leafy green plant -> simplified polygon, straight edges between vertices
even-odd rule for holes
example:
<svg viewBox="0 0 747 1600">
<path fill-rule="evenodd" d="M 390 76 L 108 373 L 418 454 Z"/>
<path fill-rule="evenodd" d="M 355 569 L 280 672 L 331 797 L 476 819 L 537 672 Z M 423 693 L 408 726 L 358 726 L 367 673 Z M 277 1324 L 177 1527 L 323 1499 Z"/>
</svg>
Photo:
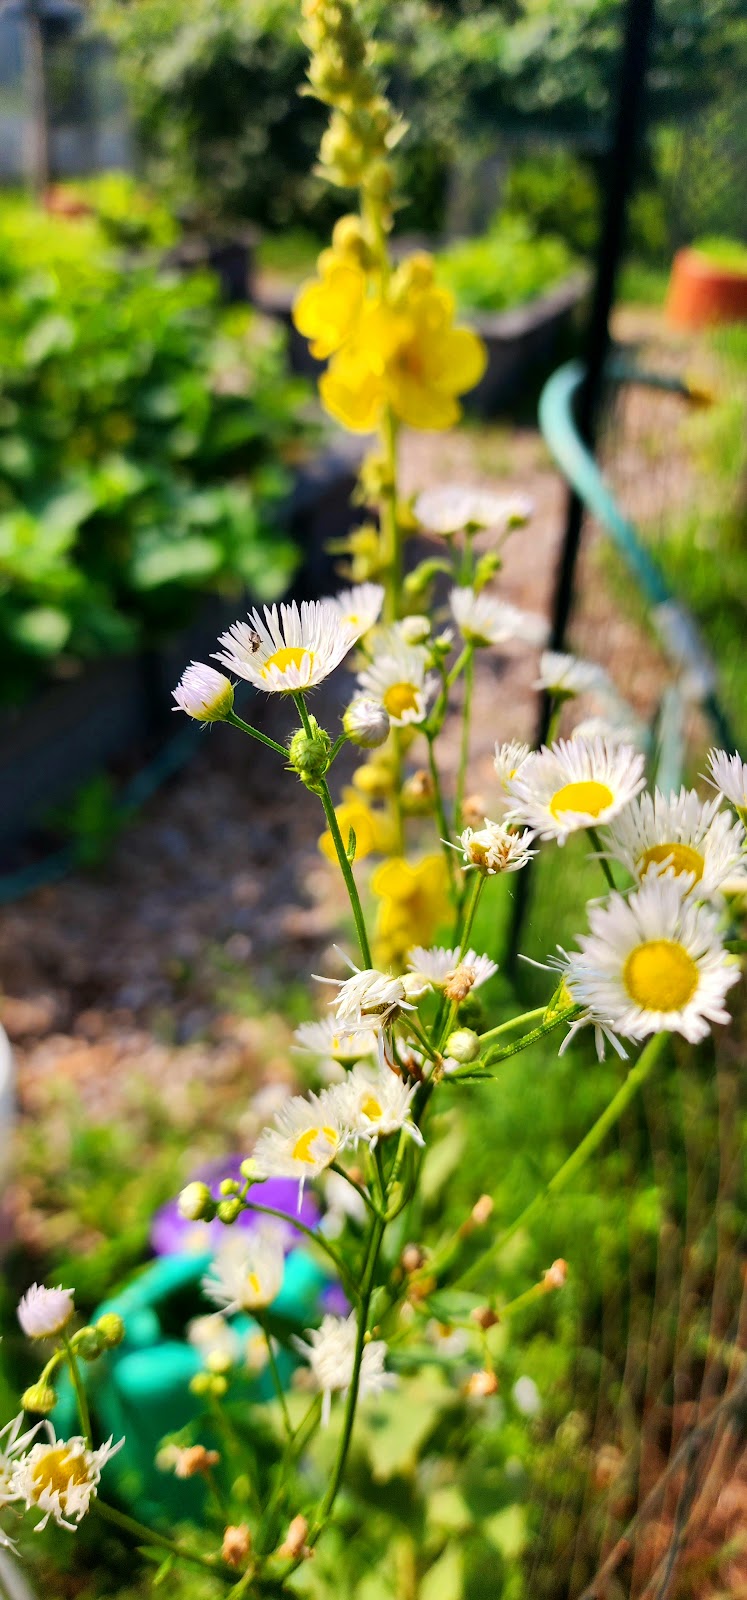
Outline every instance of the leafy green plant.
<svg viewBox="0 0 747 1600">
<path fill-rule="evenodd" d="M 527 222 L 515 217 L 500 217 L 483 237 L 453 244 L 437 257 L 439 279 L 454 295 L 459 306 L 464 309 L 498 311 L 526 303 L 552 287 L 568 275 L 575 265 L 575 258 L 562 239 L 553 235 L 535 236 Z"/>
<path fill-rule="evenodd" d="M 211 275 L 169 276 L 145 257 L 118 255 L 112 247 L 112 216 L 128 191 L 97 181 L 108 224 L 93 216 L 51 217 L 21 201 L 7 200 L 0 209 L 0 650 L 4 697 L 18 696 L 58 654 L 79 658 L 132 649 L 187 620 L 199 593 L 208 590 L 237 595 L 246 587 L 267 600 L 282 594 L 294 569 L 295 551 L 278 526 L 278 507 L 290 481 L 282 463 L 299 447 L 305 389 L 285 375 L 281 334 L 247 308 L 221 309 Z"/>
<path fill-rule="evenodd" d="M 715 236 L 710 236 L 695 240 L 692 248 L 700 255 L 706 258 L 710 264 L 719 268 L 739 274 L 747 274 L 747 246 L 737 240 Z"/>
</svg>

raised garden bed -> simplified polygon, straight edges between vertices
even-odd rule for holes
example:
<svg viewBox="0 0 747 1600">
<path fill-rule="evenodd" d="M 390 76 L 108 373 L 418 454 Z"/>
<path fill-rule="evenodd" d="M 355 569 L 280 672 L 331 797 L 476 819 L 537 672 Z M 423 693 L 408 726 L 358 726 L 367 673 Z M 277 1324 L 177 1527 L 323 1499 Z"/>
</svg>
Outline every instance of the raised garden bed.
<svg viewBox="0 0 747 1600">
<path fill-rule="evenodd" d="M 71 681 L 52 682 L 30 704 L 0 712 L 0 871 L 15 867 L 10 851 L 90 778 L 107 765 L 176 730 L 171 715 L 171 692 L 189 659 L 208 655 L 219 633 L 252 602 L 250 595 L 239 598 L 206 597 L 190 627 L 146 653 L 94 661 Z M 312 597 L 331 590 L 336 581 L 332 562 L 324 547 L 327 540 L 344 536 L 356 518 L 350 502 L 361 451 L 358 442 L 343 438 L 299 469 L 287 510 L 288 529 L 301 551 L 301 566 L 294 583 L 294 593 Z"/>
</svg>

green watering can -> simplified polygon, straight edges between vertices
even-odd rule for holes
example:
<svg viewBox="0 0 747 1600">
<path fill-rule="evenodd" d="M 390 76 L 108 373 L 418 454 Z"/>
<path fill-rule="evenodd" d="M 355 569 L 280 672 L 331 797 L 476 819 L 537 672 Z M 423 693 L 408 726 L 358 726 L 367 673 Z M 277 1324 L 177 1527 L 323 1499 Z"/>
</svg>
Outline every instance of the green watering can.
<svg viewBox="0 0 747 1600">
<path fill-rule="evenodd" d="M 181 1429 L 204 1409 L 204 1401 L 190 1392 L 190 1381 L 204 1366 L 199 1352 L 185 1339 L 184 1328 L 193 1317 L 216 1309 L 202 1300 L 200 1282 L 214 1256 L 210 1252 L 197 1255 L 174 1254 L 160 1257 L 121 1292 L 101 1305 L 92 1319 L 113 1311 L 122 1317 L 126 1329 L 123 1343 L 90 1365 L 81 1364 L 97 1435 L 126 1441 L 106 1469 L 104 1489 L 129 1506 L 142 1520 L 151 1522 L 170 1512 L 180 1520 L 198 1514 L 206 1488 L 200 1479 L 179 1480 L 155 1467 L 155 1457 L 163 1436 Z M 304 1249 L 291 1250 L 286 1259 L 283 1287 L 268 1312 L 281 1341 L 276 1360 L 281 1380 L 287 1385 L 298 1359 L 282 1342 L 284 1323 L 286 1333 L 318 1321 L 320 1296 L 331 1280 Z M 80 1431 L 72 1384 L 64 1378 L 52 1420 L 59 1435 L 65 1437 Z M 272 1374 L 266 1369 L 231 1384 L 232 1400 L 260 1401 L 272 1397 Z M 242 1341 L 261 1329 L 250 1317 L 235 1317 L 231 1323 Z M 220 1440 L 205 1433 L 200 1442 L 220 1448 Z"/>
</svg>

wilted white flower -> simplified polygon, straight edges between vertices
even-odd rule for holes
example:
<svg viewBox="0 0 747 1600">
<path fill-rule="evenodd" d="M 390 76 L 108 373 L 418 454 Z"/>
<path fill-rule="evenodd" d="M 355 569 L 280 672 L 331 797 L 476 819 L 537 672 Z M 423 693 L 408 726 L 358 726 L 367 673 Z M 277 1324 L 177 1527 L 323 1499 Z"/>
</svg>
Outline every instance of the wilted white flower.
<svg viewBox="0 0 747 1600">
<path fill-rule="evenodd" d="M 388 638 L 385 651 L 375 653 L 373 661 L 358 675 L 358 683 L 362 691 L 383 705 L 392 723 L 396 726 L 422 723 L 426 718 L 429 704 L 437 687 L 438 681 L 435 675 L 428 673 L 428 654 L 423 648 Z"/>
<path fill-rule="evenodd" d="M 656 790 L 654 797 L 645 792 L 618 817 L 610 827 L 610 848 L 613 856 L 623 862 L 633 877 L 641 881 L 650 872 L 667 872 L 688 881 L 698 898 L 708 898 L 718 891 L 744 860 L 745 832 L 741 822 L 733 822 L 733 814 L 720 811 L 721 796 L 705 802 L 693 791 L 683 789 L 678 793 L 667 796 Z"/>
<path fill-rule="evenodd" d="M 737 810 L 744 821 L 747 810 L 747 765 L 737 752 L 730 756 L 726 751 L 713 748 L 709 751 L 708 762 L 711 782 Z"/>
<path fill-rule="evenodd" d="M 559 961 L 571 1001 L 584 1006 L 588 1020 L 626 1038 L 639 1040 L 658 1032 L 678 1032 L 693 1044 L 706 1037 L 712 1024 L 729 1021 L 724 1002 L 727 991 L 739 979 L 739 965 L 724 948 L 714 913 L 695 902 L 677 878 L 647 876 L 641 887 L 627 898 L 614 892 L 607 903 L 589 908 L 590 934 L 579 938 L 579 948 Z"/>
<path fill-rule="evenodd" d="M 46 1442 L 33 1444 L 13 1465 L 9 1488 L 10 1497 L 14 1502 L 22 1501 L 28 1510 L 37 1509 L 43 1513 L 37 1529 L 45 1527 L 51 1515 L 60 1526 L 72 1531 L 89 1509 L 91 1500 L 95 1497 L 103 1468 L 124 1443 L 123 1438 L 114 1446 L 112 1437 L 96 1450 L 89 1449 L 82 1437 L 76 1436 L 67 1440 L 57 1440 L 52 1424 L 44 1420 L 37 1428 L 46 1434 Z"/>
<path fill-rule="evenodd" d="M 511 640 L 518 640 L 534 646 L 545 644 L 549 627 L 544 618 L 536 614 L 525 612 L 509 603 L 483 592 L 476 595 L 471 587 L 454 587 L 449 598 L 450 608 L 463 638 L 477 646 L 499 645 Z"/>
<path fill-rule="evenodd" d="M 466 868 L 474 867 L 488 875 L 521 870 L 536 852 L 528 848 L 535 836 L 530 830 L 512 831 L 501 823 L 490 821 L 487 817 L 482 830 L 465 829 L 460 836 L 457 848 L 461 850 Z"/>
<path fill-rule="evenodd" d="M 60 1287 L 49 1289 L 34 1283 L 22 1298 L 17 1309 L 18 1320 L 24 1333 L 31 1339 L 40 1339 L 54 1337 L 63 1331 L 74 1314 L 74 1290 Z"/>
<path fill-rule="evenodd" d="M 360 1063 L 333 1091 L 341 1122 L 348 1128 L 354 1139 L 364 1139 L 374 1148 L 380 1138 L 404 1130 L 419 1144 L 424 1144 L 422 1133 L 411 1119 L 411 1104 L 417 1085 L 407 1086 L 401 1077 L 384 1064 L 376 1067 Z"/>
<path fill-rule="evenodd" d="M 355 632 L 358 637 L 363 637 L 374 625 L 379 617 L 383 603 L 385 591 L 383 585 L 367 582 L 339 591 L 335 598 L 343 625 Z"/>
<path fill-rule="evenodd" d="M 528 825 L 542 838 L 556 838 L 561 845 L 573 831 L 606 824 L 631 801 L 644 785 L 642 754 L 628 746 L 613 746 L 602 740 L 587 741 L 576 738 L 560 741 L 528 757 L 513 779 L 507 781 L 505 787 L 511 803 L 510 818 Z"/>
<path fill-rule="evenodd" d="M 378 1030 L 392 1022 L 401 1010 L 414 1009 L 407 999 L 407 990 L 402 978 L 374 969 L 355 970 L 350 978 L 343 980 L 322 978 L 318 980 L 338 987 L 339 993 L 330 1004 L 334 1007 L 337 1020 L 345 1029 L 354 1030 L 361 1028 Z"/>
<path fill-rule="evenodd" d="M 199 722 L 207 723 L 224 720 L 233 709 L 234 699 L 234 687 L 225 675 L 208 665 L 193 661 L 187 668 L 172 695 L 175 702 L 175 707 Z"/>
<path fill-rule="evenodd" d="M 343 716 L 343 726 L 348 739 L 357 746 L 364 749 L 377 748 L 385 742 L 390 733 L 390 719 L 389 714 L 381 702 L 369 696 L 358 695 L 349 704 Z"/>
<path fill-rule="evenodd" d="M 308 1362 L 316 1386 L 323 1394 L 322 1421 L 326 1425 L 329 1419 L 332 1393 L 337 1392 L 345 1393 L 349 1387 L 353 1376 L 357 1333 L 355 1313 L 347 1318 L 326 1315 L 318 1329 L 309 1331 L 294 1341 L 298 1350 Z M 359 1383 L 359 1395 L 362 1400 L 395 1385 L 396 1378 L 384 1370 L 387 1348 L 383 1340 L 371 1340 L 363 1346 Z"/>
<path fill-rule="evenodd" d="M 329 600 L 286 604 L 263 608 L 264 617 L 255 609 L 249 613 L 249 623 L 238 621 L 218 640 L 223 649 L 214 654 L 228 669 L 265 691 L 291 693 L 309 689 L 325 679 L 339 664 L 364 630 L 343 623 L 337 601 Z"/>
<path fill-rule="evenodd" d="M 570 698 L 593 691 L 603 691 L 611 689 L 609 677 L 601 666 L 564 653 L 545 651 L 541 657 L 539 678 L 533 686 L 556 695 L 562 695 Z"/>
<path fill-rule="evenodd" d="M 478 988 L 498 971 L 497 964 L 484 954 L 478 955 L 472 948 L 460 956 L 460 950 L 441 947 L 426 948 L 417 946 L 410 950 L 407 960 L 408 969 L 425 979 L 435 988 L 441 988 L 457 969 L 471 974 L 470 988 Z"/>
<path fill-rule="evenodd" d="M 222 1242 L 210 1267 L 202 1280 L 202 1288 L 207 1297 L 227 1311 L 252 1311 L 271 1304 L 277 1297 L 283 1285 L 286 1229 L 281 1222 L 275 1229 L 269 1221 L 265 1226 L 229 1234 Z"/>
</svg>

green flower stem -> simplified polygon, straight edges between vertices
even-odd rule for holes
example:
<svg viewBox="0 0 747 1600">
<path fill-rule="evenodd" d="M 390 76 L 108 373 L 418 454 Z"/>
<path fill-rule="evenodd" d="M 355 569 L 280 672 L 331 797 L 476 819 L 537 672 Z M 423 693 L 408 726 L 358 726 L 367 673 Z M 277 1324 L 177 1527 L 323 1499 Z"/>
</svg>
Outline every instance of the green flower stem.
<svg viewBox="0 0 747 1600">
<path fill-rule="evenodd" d="M 427 738 L 429 765 L 433 787 L 435 810 L 440 842 L 443 850 L 452 896 L 456 889 L 456 861 L 455 854 L 449 842 L 450 834 L 434 747 L 434 736 L 428 734 Z"/>
<path fill-rule="evenodd" d="M 568 698 L 565 694 L 552 696 L 552 704 L 545 743 L 548 748 L 556 739 L 559 731 L 559 727 L 563 708 Z"/>
<path fill-rule="evenodd" d="M 330 1165 L 330 1169 L 345 1180 L 358 1194 L 363 1201 L 369 1211 L 374 1215 L 378 1214 L 377 1210 L 367 1190 L 360 1184 L 339 1164 L 334 1160 Z"/>
<path fill-rule="evenodd" d="M 415 1039 L 426 1054 L 432 1060 L 438 1060 L 438 1053 L 428 1040 L 423 1030 L 412 1014 L 406 1014 L 405 1018 L 403 1019 L 408 1030 Z"/>
<path fill-rule="evenodd" d="M 340 831 L 330 791 L 325 779 L 322 780 L 317 791 L 321 800 L 348 893 L 355 922 L 364 968 L 371 968 L 373 964 L 362 908 L 352 869 Z M 312 738 L 313 734 L 303 694 L 298 693 L 294 698 L 307 737 Z"/>
<path fill-rule="evenodd" d="M 88 1402 L 84 1384 L 76 1356 L 69 1336 L 63 1332 L 62 1339 L 68 1364 L 83 1433 L 88 1446 L 92 1447 L 92 1435 Z"/>
<path fill-rule="evenodd" d="M 464 695 L 462 711 L 461 745 L 459 766 L 457 776 L 454 816 L 455 833 L 461 832 L 467 772 L 469 762 L 472 704 L 474 681 L 474 649 L 468 645 L 468 654 L 464 671 Z"/>
<path fill-rule="evenodd" d="M 607 885 L 611 891 L 615 891 L 617 887 L 615 881 L 610 865 L 603 853 L 603 846 L 596 829 L 592 827 L 588 827 L 586 831 L 594 849 L 597 853 L 597 857 L 605 878 Z"/>
<path fill-rule="evenodd" d="M 514 1029 L 522 1025 L 545 1017 L 547 1010 L 547 1006 L 541 1006 L 511 1018 L 487 1031 L 480 1036 L 481 1045 L 488 1041 Z"/>
<path fill-rule="evenodd" d="M 287 1439 L 291 1441 L 293 1437 L 293 1430 L 281 1379 L 272 1345 L 272 1339 L 268 1329 L 260 1322 L 265 1340 L 268 1356 L 269 1365 L 276 1396 L 280 1405 Z"/>
<path fill-rule="evenodd" d="M 479 1274 L 488 1261 L 500 1251 L 517 1232 L 529 1228 L 548 1200 L 564 1190 L 577 1175 L 627 1108 L 651 1073 L 668 1042 L 668 1034 L 660 1033 L 651 1038 L 619 1089 L 595 1123 L 576 1148 L 545 1186 L 515 1220 L 481 1254 L 456 1281 L 465 1284 Z"/>
<path fill-rule="evenodd" d="M 181 1559 L 222 1576 L 226 1575 L 216 1561 L 202 1555 L 179 1542 L 159 1533 L 102 1501 L 99 1497 L 92 1501 L 93 1507 L 107 1522 L 130 1534 L 141 1543 L 146 1543 L 165 1550 Z"/>
<path fill-rule="evenodd" d="M 321 1408 L 321 1395 L 317 1394 L 292 1436 L 287 1442 L 278 1466 L 273 1489 L 263 1514 L 261 1524 L 255 1540 L 255 1548 L 260 1556 L 266 1554 L 273 1542 L 273 1520 L 286 1486 L 287 1472 L 293 1460 L 298 1458 L 318 1424 Z"/>
<path fill-rule="evenodd" d="M 348 1293 L 355 1297 L 356 1289 L 341 1258 L 325 1236 L 310 1229 L 296 1217 L 291 1217 L 278 1209 L 254 1202 L 242 1196 L 241 1201 L 243 1209 L 278 1218 L 306 1236 L 330 1258 Z"/>
<path fill-rule="evenodd" d="M 536 1028 L 521 1036 L 519 1040 L 490 1052 L 484 1059 L 480 1059 L 451 1074 L 448 1081 L 452 1083 L 464 1078 L 476 1081 L 481 1077 L 486 1081 L 493 1075 L 481 1070 L 521 1052 L 532 1044 L 543 1038 L 561 1024 L 573 1022 L 581 1014 L 583 1007 L 574 1006 L 566 1010 L 554 1014 Z"/>
<path fill-rule="evenodd" d="M 459 942 L 458 967 L 469 947 L 469 940 L 475 916 L 485 881 L 485 874 L 478 870 L 474 870 L 472 883 L 467 893 Z M 453 1027 L 458 1008 L 456 1002 L 450 1002 L 445 1018 L 440 1026 L 438 1050 L 441 1054 L 443 1045 Z"/>
<path fill-rule="evenodd" d="M 223 720 L 247 734 L 278 753 L 287 759 L 288 752 L 285 747 L 247 723 L 231 710 Z"/>
<path fill-rule="evenodd" d="M 380 526 L 385 588 L 384 619 L 392 624 L 399 617 L 403 583 L 403 546 L 397 513 L 398 460 L 397 455 L 397 424 L 390 407 L 386 407 L 380 429 L 384 457 L 386 465 L 386 483 L 380 504 Z M 391 735 L 394 758 L 392 807 L 396 836 L 396 852 L 402 858 L 405 854 L 405 824 L 401 798 L 404 765 L 401 732 L 399 728 L 392 728 Z M 389 279 L 389 260 L 386 235 L 378 216 L 378 235 L 381 260 L 382 284 Z"/>
</svg>

